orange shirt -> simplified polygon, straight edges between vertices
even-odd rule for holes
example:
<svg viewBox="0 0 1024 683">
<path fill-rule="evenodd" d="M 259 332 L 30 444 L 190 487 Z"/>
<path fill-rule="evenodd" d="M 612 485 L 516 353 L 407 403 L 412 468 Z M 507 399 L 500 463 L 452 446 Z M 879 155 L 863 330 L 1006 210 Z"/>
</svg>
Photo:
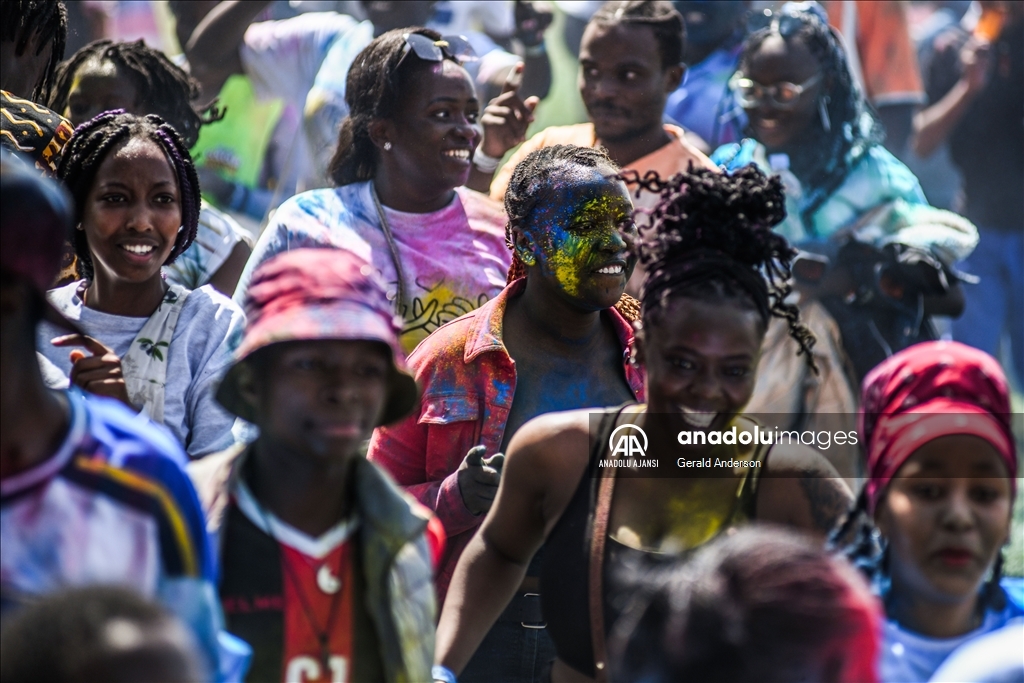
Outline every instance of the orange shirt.
<svg viewBox="0 0 1024 683">
<path fill-rule="evenodd" d="M 869 101 L 877 106 L 890 104 L 925 103 L 925 95 L 915 50 L 909 31 L 905 9 L 902 3 L 895 0 L 833 0 L 825 3 L 830 23 L 842 33 L 847 49 L 856 46 L 856 55 L 849 55 L 851 70 L 862 85 Z"/>
<path fill-rule="evenodd" d="M 570 144 L 586 147 L 598 146 L 593 123 L 548 127 L 524 142 L 495 176 L 490 187 L 490 194 L 493 199 L 503 202 L 506 189 L 516 165 L 530 153 L 544 147 L 560 144 Z M 684 131 L 676 125 L 665 125 L 665 131 L 672 137 L 672 141 L 651 153 L 625 166 L 623 170 L 636 170 L 641 176 L 653 169 L 663 178 L 686 171 L 691 162 L 696 167 L 704 167 L 717 170 L 717 166 L 705 155 L 684 139 Z M 634 205 L 638 208 L 653 208 L 658 196 L 645 191 L 639 199 L 634 198 Z"/>
</svg>

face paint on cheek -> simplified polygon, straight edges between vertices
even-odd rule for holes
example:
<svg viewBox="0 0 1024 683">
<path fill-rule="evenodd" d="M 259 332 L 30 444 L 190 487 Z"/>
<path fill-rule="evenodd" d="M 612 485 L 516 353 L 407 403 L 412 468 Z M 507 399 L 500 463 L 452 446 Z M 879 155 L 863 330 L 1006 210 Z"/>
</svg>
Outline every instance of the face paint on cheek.
<svg viewBox="0 0 1024 683">
<path fill-rule="evenodd" d="M 591 251 L 589 247 L 589 241 L 579 236 L 564 230 L 558 229 L 545 249 L 545 260 L 550 271 L 565 292 L 571 296 L 580 296 L 580 271 L 588 262 Z"/>
</svg>

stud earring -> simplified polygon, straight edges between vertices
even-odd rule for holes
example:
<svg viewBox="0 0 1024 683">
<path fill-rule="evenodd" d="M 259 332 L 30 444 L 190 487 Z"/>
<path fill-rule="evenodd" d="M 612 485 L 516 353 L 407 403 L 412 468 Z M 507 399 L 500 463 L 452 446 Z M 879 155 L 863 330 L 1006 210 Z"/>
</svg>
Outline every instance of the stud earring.
<svg viewBox="0 0 1024 683">
<path fill-rule="evenodd" d="M 75 226 L 77 231 L 82 231 L 84 230 L 81 223 L 79 223 Z"/>
<path fill-rule="evenodd" d="M 389 151 L 392 149 L 392 145 L 389 141 L 384 143 L 383 148 L 385 151 Z"/>
<path fill-rule="evenodd" d="M 819 113 L 822 125 L 825 132 L 830 132 L 831 128 L 830 118 L 828 113 L 827 106 L 829 102 L 829 96 L 823 96 L 818 99 L 819 109 Z"/>
</svg>

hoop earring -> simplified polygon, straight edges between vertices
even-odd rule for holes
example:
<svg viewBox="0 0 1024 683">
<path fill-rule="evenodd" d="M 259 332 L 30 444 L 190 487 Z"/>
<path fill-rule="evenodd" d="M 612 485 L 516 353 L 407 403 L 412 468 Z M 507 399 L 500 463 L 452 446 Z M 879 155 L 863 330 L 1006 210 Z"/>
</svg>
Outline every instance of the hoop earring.
<svg viewBox="0 0 1024 683">
<path fill-rule="evenodd" d="M 823 96 L 818 99 L 819 113 L 822 125 L 825 132 L 831 132 L 831 123 L 827 108 L 829 101 L 829 96 Z"/>
<path fill-rule="evenodd" d="M 80 231 L 84 231 L 84 228 L 83 228 L 81 223 L 79 222 L 75 227 L 76 230 Z"/>
<path fill-rule="evenodd" d="M 389 141 L 384 143 L 383 148 L 385 151 L 389 151 L 392 149 L 392 145 Z"/>
</svg>

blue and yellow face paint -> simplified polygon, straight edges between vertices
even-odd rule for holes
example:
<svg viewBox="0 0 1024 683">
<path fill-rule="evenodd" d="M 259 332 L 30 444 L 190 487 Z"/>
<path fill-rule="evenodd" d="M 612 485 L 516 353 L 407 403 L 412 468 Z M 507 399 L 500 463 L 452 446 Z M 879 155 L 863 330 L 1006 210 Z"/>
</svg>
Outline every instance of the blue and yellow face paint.
<svg viewBox="0 0 1024 683">
<path fill-rule="evenodd" d="M 628 251 L 626 239 L 637 234 L 632 221 L 632 207 L 625 184 L 605 176 L 600 169 L 567 166 L 565 174 L 561 174 L 543 191 L 544 197 L 532 213 L 527 231 L 531 234 L 535 246 L 532 253 L 520 255 L 524 262 L 538 265 L 543 276 L 553 279 L 568 297 L 584 301 L 597 308 L 606 308 L 618 301 L 635 265 L 635 257 Z"/>
</svg>

